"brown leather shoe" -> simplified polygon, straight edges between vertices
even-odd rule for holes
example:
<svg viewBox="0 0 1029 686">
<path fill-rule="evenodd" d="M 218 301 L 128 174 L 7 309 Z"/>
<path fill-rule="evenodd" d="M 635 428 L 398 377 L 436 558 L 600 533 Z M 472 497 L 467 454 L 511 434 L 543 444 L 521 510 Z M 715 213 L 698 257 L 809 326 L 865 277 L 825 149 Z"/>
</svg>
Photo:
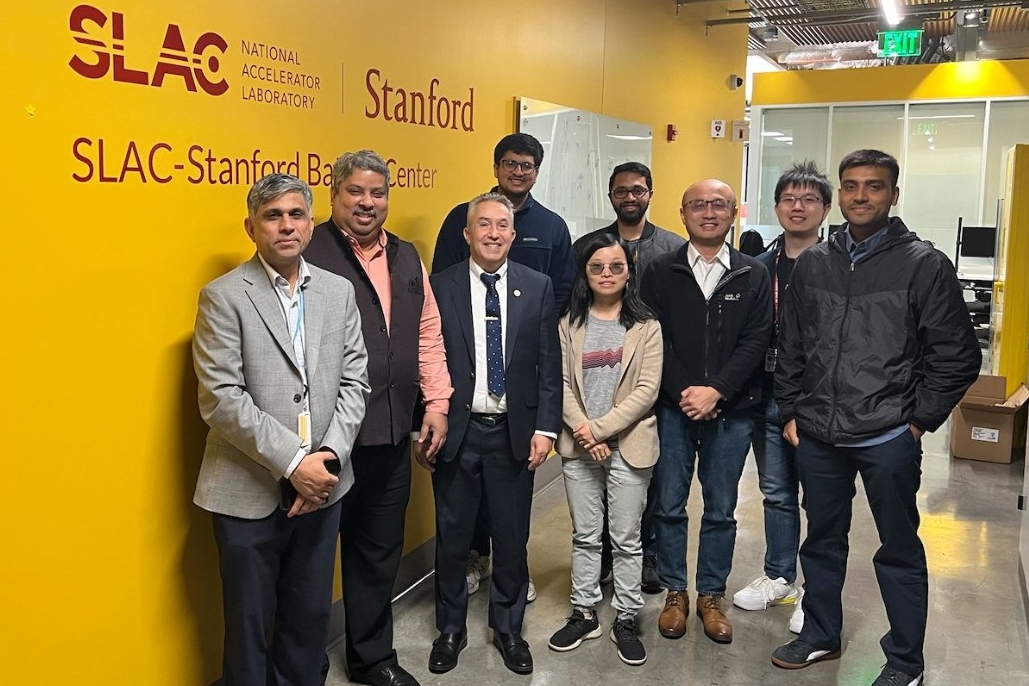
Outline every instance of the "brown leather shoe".
<svg viewBox="0 0 1029 686">
<path fill-rule="evenodd" d="M 722 596 L 718 595 L 710 596 L 698 595 L 697 606 L 697 614 L 702 620 L 705 634 L 712 640 L 721 643 L 730 643 L 732 639 L 732 628 L 730 622 L 721 609 Z"/>
<path fill-rule="evenodd" d="M 669 590 L 666 596 L 664 608 L 659 617 L 659 630 L 662 636 L 676 639 L 682 637 L 686 631 L 686 618 L 689 611 L 689 600 L 686 591 L 679 591 Z"/>
</svg>

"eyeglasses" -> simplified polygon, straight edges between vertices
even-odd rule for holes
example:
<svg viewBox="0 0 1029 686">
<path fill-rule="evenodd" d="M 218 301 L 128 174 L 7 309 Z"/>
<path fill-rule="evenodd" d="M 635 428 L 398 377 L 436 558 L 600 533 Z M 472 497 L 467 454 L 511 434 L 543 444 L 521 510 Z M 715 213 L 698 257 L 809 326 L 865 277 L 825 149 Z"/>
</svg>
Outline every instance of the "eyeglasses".
<svg viewBox="0 0 1029 686">
<path fill-rule="evenodd" d="M 725 212 L 734 204 L 724 199 L 718 198 L 719 199 L 707 200 L 700 199 L 685 202 L 684 206 L 696 213 L 702 212 L 710 205 L 711 209 L 716 212 Z"/>
<path fill-rule="evenodd" d="M 587 263 L 587 267 L 591 275 L 601 275 L 606 267 L 609 269 L 612 275 L 621 275 L 627 268 L 627 264 L 623 262 L 615 262 L 607 264 L 596 262 Z"/>
<path fill-rule="evenodd" d="M 788 195 L 784 195 L 779 198 L 778 205 L 785 207 L 793 207 L 798 201 L 805 207 L 811 208 L 820 205 L 824 205 L 822 198 L 814 195 L 807 195 L 799 197 Z"/>
<path fill-rule="evenodd" d="M 538 168 L 534 163 L 525 161 L 521 162 L 509 159 L 501 159 L 499 164 L 505 171 L 512 172 L 519 168 L 524 173 L 530 173 L 534 171 Z"/>
<path fill-rule="evenodd" d="M 619 187 L 613 189 L 610 194 L 615 198 L 620 199 L 624 199 L 630 194 L 635 198 L 639 198 L 643 197 L 651 192 L 648 188 L 640 186 L 635 186 L 631 188 Z"/>
</svg>

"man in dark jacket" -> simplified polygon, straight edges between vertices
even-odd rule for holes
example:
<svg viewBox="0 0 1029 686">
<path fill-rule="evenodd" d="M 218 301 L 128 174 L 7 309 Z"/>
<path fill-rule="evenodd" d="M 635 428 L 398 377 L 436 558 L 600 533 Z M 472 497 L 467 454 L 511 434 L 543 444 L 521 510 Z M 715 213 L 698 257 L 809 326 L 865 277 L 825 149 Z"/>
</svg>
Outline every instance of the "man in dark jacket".
<svg viewBox="0 0 1029 686">
<path fill-rule="evenodd" d="M 733 630 L 721 607 L 734 549 L 736 533 L 735 509 L 739 483 L 752 435 L 751 409 L 761 399 L 757 373 L 771 337 L 771 301 L 768 272 L 760 263 L 730 247 L 724 240 L 736 214 L 736 197 L 728 184 L 709 178 L 689 186 L 682 199 L 681 216 L 691 240 L 681 249 L 656 257 L 641 278 L 641 294 L 661 322 L 665 346 L 661 391 L 656 409 L 661 453 L 652 478 L 658 484 L 653 520 L 661 585 L 669 589 L 659 621 L 660 634 L 673 639 L 685 634 L 688 603 L 685 559 L 688 521 L 685 507 L 696 466 L 704 502 L 696 575 L 697 609 L 707 636 L 717 642 L 730 643 Z"/>
<path fill-rule="evenodd" d="M 876 150 L 858 150 L 840 161 L 839 205 L 847 222 L 830 240 L 808 249 L 797 259 L 780 324 L 776 392 L 786 439 L 795 447 L 809 529 L 799 555 L 805 578 L 804 625 L 799 638 L 773 651 L 772 663 L 791 670 L 840 656 L 842 621 L 841 595 L 847 565 L 848 539 L 856 476 L 860 473 L 881 542 L 873 562 L 891 628 L 880 641 L 888 662 L 872 686 L 919 686 L 924 669 L 923 647 L 928 603 L 928 576 L 924 549 L 918 535 L 919 517 L 915 498 L 920 484 L 921 435 L 938 428 L 978 374 L 981 356 L 954 270 L 946 256 L 918 239 L 889 209 L 897 203 L 899 168 L 894 157 Z"/>
</svg>

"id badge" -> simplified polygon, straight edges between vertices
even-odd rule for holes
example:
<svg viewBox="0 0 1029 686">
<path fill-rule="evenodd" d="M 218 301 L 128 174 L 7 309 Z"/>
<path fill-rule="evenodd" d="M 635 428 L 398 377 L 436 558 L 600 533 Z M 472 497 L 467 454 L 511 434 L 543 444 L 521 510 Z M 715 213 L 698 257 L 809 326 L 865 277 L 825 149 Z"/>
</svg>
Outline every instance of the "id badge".
<svg viewBox="0 0 1029 686">
<path fill-rule="evenodd" d="M 298 414 L 298 434 L 302 441 L 302 446 L 306 449 L 310 448 L 312 439 L 311 436 L 311 419 L 310 412 L 306 410 Z"/>
<path fill-rule="evenodd" d="M 764 370 L 767 372 L 774 372 L 776 367 L 777 359 L 777 348 L 766 348 Z"/>
</svg>

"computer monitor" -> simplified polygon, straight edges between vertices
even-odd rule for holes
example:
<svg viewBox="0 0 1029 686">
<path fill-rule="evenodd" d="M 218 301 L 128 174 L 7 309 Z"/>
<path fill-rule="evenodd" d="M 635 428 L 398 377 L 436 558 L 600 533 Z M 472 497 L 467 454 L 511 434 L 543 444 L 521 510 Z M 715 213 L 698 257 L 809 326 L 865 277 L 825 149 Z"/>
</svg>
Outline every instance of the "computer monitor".
<svg viewBox="0 0 1029 686">
<path fill-rule="evenodd" d="M 961 226 L 960 231 L 960 257 L 975 257 L 990 258 L 995 257 L 996 245 L 996 227 Z"/>
</svg>

